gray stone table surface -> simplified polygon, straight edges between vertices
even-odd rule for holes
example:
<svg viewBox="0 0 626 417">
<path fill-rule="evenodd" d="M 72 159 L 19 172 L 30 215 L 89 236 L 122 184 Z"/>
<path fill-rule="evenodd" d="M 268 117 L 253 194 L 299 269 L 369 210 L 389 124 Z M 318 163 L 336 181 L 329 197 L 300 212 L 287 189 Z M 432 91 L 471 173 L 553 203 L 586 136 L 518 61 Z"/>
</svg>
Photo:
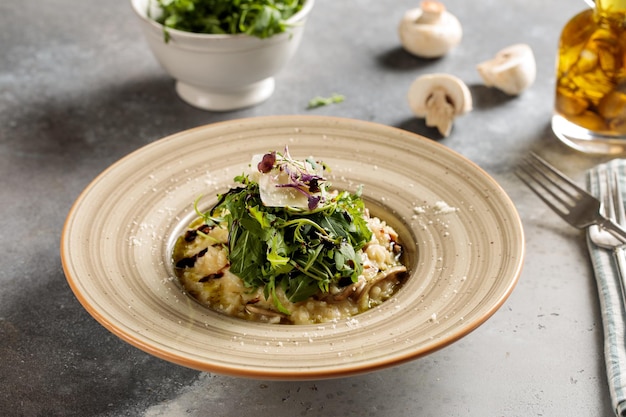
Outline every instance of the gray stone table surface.
<svg viewBox="0 0 626 417">
<path fill-rule="evenodd" d="M 445 5 L 463 22 L 463 43 L 442 59 L 424 60 L 410 56 L 401 49 L 395 29 L 404 11 L 418 5 L 415 0 L 317 0 L 298 53 L 277 78 L 276 93 L 265 103 L 245 110 L 217 113 L 197 110 L 177 98 L 173 82 L 150 54 L 127 0 L 1 0 L 0 5 L 0 307 L 0 414 L 4 416 L 387 416 L 564 416 L 596 417 L 612 415 L 603 360 L 602 329 L 598 299 L 583 233 L 566 225 L 522 185 L 512 172 L 518 159 L 534 149 L 581 182 L 586 169 L 608 158 L 587 156 L 569 149 L 556 140 L 549 127 L 553 103 L 555 54 L 560 30 L 569 18 L 586 7 L 582 0 L 448 0 Z M 304 382 L 283 382 L 242 379 L 195 371 L 153 357 L 110 334 L 81 307 L 64 279 L 58 246 L 64 220 L 74 200 L 96 175 L 124 155 L 169 134 L 213 122 L 246 117 L 279 114 L 313 114 L 355 118 L 402 128 L 430 137 L 477 163 L 500 183 L 517 206 L 525 228 L 528 254 L 518 285 L 503 307 L 486 323 L 456 343 L 413 362 L 369 374 L 340 379 Z M 442 138 L 412 115 L 405 100 L 409 84 L 420 74 L 445 71 L 461 78 L 471 87 L 475 110 L 456 121 L 451 136 Z M 515 99 L 483 86 L 475 66 L 502 48 L 517 42 L 529 43 L 536 54 L 538 77 L 533 87 Z M 307 111 L 308 99 L 335 92 L 345 95 L 345 102 Z"/>
</svg>

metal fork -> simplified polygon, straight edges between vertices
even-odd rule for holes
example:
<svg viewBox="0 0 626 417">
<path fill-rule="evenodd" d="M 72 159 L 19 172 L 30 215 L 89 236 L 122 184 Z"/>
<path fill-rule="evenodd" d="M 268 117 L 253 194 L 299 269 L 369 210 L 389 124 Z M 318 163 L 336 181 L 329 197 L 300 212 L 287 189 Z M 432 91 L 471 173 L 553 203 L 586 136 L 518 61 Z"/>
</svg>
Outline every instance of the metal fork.
<svg viewBox="0 0 626 417">
<path fill-rule="evenodd" d="M 542 200 L 556 213 L 571 225 L 580 229 L 585 229 L 592 225 L 596 225 L 609 232 L 621 241 L 626 243 L 626 230 L 620 226 L 613 220 L 606 217 L 602 214 L 602 203 L 596 198 L 547 162 L 534 153 L 530 153 L 528 157 L 523 159 L 516 172 L 517 176 Z"/>
<path fill-rule="evenodd" d="M 626 214 L 624 214 L 624 207 L 619 208 L 622 201 L 621 191 L 617 175 L 610 166 L 601 166 L 596 169 L 595 174 L 598 190 L 597 191 L 598 198 L 602 200 L 602 210 L 604 215 L 610 219 L 612 219 L 622 227 L 626 220 Z M 589 229 L 589 237 L 593 243 L 605 249 L 613 249 L 624 244 L 624 242 L 605 230 L 593 224 Z"/>
<path fill-rule="evenodd" d="M 621 193 L 620 186 L 615 173 L 610 166 L 602 166 L 597 168 L 596 173 L 598 191 L 597 193 L 602 202 L 602 211 L 605 216 L 616 221 L 619 224 L 623 226 L 626 219 L 626 215 L 624 211 L 623 205 L 619 206 L 616 202 L 621 200 Z M 605 230 L 595 225 L 591 225 L 588 229 L 589 236 L 592 242 L 598 246 L 603 248 L 612 250 L 619 246 L 624 245 L 624 242 Z"/>
<path fill-rule="evenodd" d="M 626 214 L 623 202 L 623 196 L 619 179 L 616 172 L 611 168 L 604 172 L 605 176 L 605 189 L 600 188 L 600 195 L 603 196 L 603 201 L 606 214 L 609 218 L 615 220 L 622 226 L 626 224 Z M 602 231 L 595 233 L 595 241 L 594 234 L 590 233 L 590 238 L 599 246 L 612 250 L 614 258 L 616 262 L 619 276 L 619 283 L 622 297 L 622 301 L 626 304 L 626 259 L 625 244 L 615 239 L 610 239 L 611 235 L 602 240 Z"/>
</svg>

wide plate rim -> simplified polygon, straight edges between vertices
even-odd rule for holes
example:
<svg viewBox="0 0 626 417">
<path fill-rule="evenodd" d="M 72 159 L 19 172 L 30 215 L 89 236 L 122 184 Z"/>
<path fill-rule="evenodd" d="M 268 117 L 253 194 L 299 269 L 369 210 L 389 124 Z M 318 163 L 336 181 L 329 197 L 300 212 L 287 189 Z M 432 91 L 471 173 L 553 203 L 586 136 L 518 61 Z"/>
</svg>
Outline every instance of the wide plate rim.
<svg viewBox="0 0 626 417">
<path fill-rule="evenodd" d="M 197 127 L 169 135 L 148 144 L 128 154 L 112 164 L 93 179 L 78 196 L 70 210 L 64 225 L 61 237 L 61 260 L 68 284 L 83 307 L 102 325 L 121 339 L 144 351 L 168 361 L 199 370 L 252 378 L 293 380 L 302 379 L 317 379 L 346 376 L 368 372 L 403 363 L 423 356 L 445 347 L 470 333 L 484 323 L 502 306 L 517 284 L 521 271 L 525 254 L 523 226 L 514 205 L 500 185 L 479 166 L 456 152 L 441 144 L 405 130 L 368 121 L 329 116 L 289 115 L 287 116 L 260 116 L 214 123 Z M 508 225 L 519 240 L 508 284 L 481 316 L 466 324 L 462 332 L 453 333 L 422 346 L 419 350 L 407 351 L 384 358 L 355 364 L 348 362 L 330 364 L 326 367 L 293 369 L 288 368 L 232 366 L 196 358 L 157 346 L 132 333 L 126 331 L 113 321 L 99 308 L 91 303 L 78 284 L 81 278 L 74 276 L 71 265 L 71 255 L 68 249 L 72 222 L 79 212 L 81 205 L 96 185 L 104 180 L 120 166 L 137 157 L 146 151 L 170 142 L 175 142 L 191 135 L 207 133 L 231 126 L 254 126 L 260 123 L 271 124 L 276 122 L 291 124 L 296 127 L 300 124 L 322 125 L 327 124 L 338 126 L 354 125 L 364 130 L 373 129 L 419 142 L 424 147 L 460 160 L 472 169 L 477 176 L 498 192 L 498 197 L 509 213 Z"/>
</svg>

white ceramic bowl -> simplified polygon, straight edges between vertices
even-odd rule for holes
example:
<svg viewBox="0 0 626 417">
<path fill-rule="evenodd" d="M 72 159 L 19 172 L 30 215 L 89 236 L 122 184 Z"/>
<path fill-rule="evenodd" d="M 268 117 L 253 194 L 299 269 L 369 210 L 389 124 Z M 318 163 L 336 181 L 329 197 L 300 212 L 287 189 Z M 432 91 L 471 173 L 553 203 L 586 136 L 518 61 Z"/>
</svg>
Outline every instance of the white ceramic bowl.
<svg viewBox="0 0 626 417">
<path fill-rule="evenodd" d="M 242 34 L 232 35 L 220 35 L 192 33 L 168 28 L 170 37 L 169 42 L 165 43 L 163 26 L 147 16 L 150 0 L 131 0 L 132 6 L 139 19 L 141 27 L 150 48 L 161 65 L 176 81 L 176 91 L 182 99 L 192 105 L 205 110 L 226 111 L 252 106 L 262 102 L 273 94 L 275 82 L 274 77 L 290 60 L 299 46 L 304 30 L 306 19 L 314 4 L 314 0 L 306 0 L 301 10 L 288 20 L 292 27 L 286 32 L 264 39 Z"/>
</svg>

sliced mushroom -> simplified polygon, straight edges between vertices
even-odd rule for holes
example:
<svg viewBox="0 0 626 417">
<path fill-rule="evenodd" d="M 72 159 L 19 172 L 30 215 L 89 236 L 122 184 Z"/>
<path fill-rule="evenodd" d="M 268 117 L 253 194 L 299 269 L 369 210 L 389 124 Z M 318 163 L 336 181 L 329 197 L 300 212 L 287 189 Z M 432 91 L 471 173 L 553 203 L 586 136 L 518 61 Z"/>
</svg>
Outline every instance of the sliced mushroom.
<svg viewBox="0 0 626 417">
<path fill-rule="evenodd" d="M 398 27 L 398 33 L 403 47 L 410 53 L 420 57 L 429 58 L 439 57 L 444 55 L 461 41 L 462 35 L 462 28 L 458 19 L 446 10 L 445 6 L 441 2 L 426 0 L 421 3 L 421 7 L 406 11 L 401 20 Z"/>
<path fill-rule="evenodd" d="M 484 62 L 478 65 L 477 69 L 484 81 L 486 86 L 490 87 L 493 86 L 510 95 L 518 95 L 534 83 L 536 76 L 536 64 L 533 52 L 529 45 L 525 44 L 515 44 L 503 49 L 497 53 L 493 59 Z"/>
<path fill-rule="evenodd" d="M 450 133 L 454 118 L 472 110 L 472 98 L 469 89 L 465 83 L 457 77 L 447 74 L 430 74 L 417 77 L 410 87 L 408 97 L 410 107 L 417 117 L 424 118 L 427 126 L 436 127 L 443 136 L 447 137 Z"/>
<path fill-rule="evenodd" d="M 330 299 L 330 301 L 342 301 L 348 298 L 359 294 L 365 286 L 366 282 L 364 280 L 360 280 L 345 287 L 339 292 L 333 295 Z"/>
<path fill-rule="evenodd" d="M 285 314 L 271 310 L 259 307 L 252 304 L 246 304 L 245 309 L 248 313 L 260 315 L 268 317 L 277 317 L 282 319 L 287 317 Z"/>
<path fill-rule="evenodd" d="M 398 265 L 390 268 L 386 270 L 379 272 L 375 277 L 368 281 L 366 285 L 361 290 L 358 295 L 357 303 L 361 311 L 366 310 L 369 306 L 369 293 L 373 286 L 387 279 L 395 277 L 399 274 L 407 271 L 406 267 L 402 265 Z"/>
</svg>

